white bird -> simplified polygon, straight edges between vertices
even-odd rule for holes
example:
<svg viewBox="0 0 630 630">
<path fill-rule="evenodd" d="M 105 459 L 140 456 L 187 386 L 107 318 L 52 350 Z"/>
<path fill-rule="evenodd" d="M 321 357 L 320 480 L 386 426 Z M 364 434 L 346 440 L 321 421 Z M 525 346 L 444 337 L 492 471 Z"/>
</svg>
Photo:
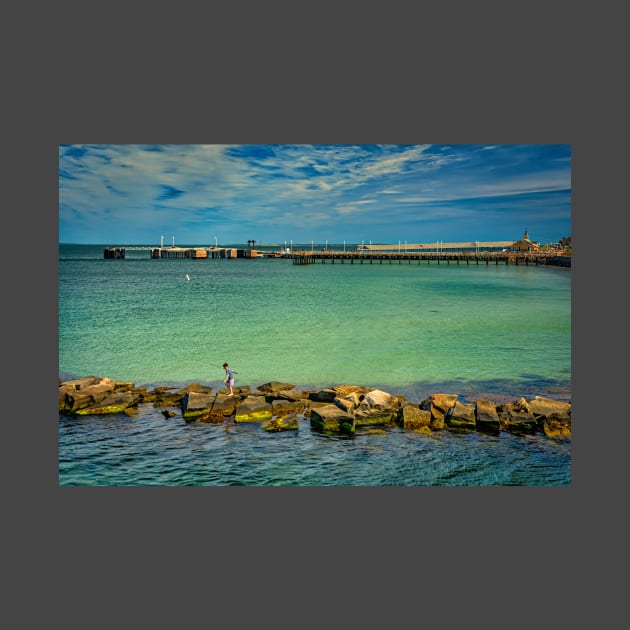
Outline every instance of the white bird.
<svg viewBox="0 0 630 630">
<path fill-rule="evenodd" d="M 188 282 L 190 279 L 190 277 L 187 273 L 186 276 L 185 276 Z"/>
</svg>

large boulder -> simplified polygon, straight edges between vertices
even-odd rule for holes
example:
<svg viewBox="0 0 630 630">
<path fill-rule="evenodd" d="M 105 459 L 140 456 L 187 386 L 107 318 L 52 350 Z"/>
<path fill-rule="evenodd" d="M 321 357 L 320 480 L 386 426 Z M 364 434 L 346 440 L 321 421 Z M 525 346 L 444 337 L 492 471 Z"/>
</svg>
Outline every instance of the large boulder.
<svg viewBox="0 0 630 630">
<path fill-rule="evenodd" d="M 65 389 L 69 391 L 79 391 L 86 388 L 99 383 L 105 380 L 101 377 L 93 376 L 88 376 L 80 378 L 64 381 L 60 383 L 59 387 Z"/>
<path fill-rule="evenodd" d="M 435 430 L 445 428 L 445 418 L 450 412 L 459 396 L 453 394 L 433 393 L 419 404 L 419 408 L 431 412 L 431 428 Z"/>
<path fill-rule="evenodd" d="M 331 388 L 327 389 L 316 390 L 310 391 L 308 396 L 310 400 L 315 402 L 332 403 L 337 396 L 337 392 Z"/>
<path fill-rule="evenodd" d="M 418 405 L 413 403 L 405 403 L 402 407 L 400 415 L 400 421 L 403 429 L 411 431 L 416 431 L 425 432 L 430 431 L 431 413 L 428 411 L 420 409 Z"/>
<path fill-rule="evenodd" d="M 371 409 L 387 409 L 400 407 L 401 397 L 393 395 L 378 389 L 374 389 L 367 392 L 362 399 L 359 407 L 364 409 L 368 408 Z"/>
<path fill-rule="evenodd" d="M 262 392 L 271 393 L 278 392 L 284 390 L 291 390 L 295 388 L 295 385 L 276 381 L 272 381 L 258 386 L 257 389 Z"/>
<path fill-rule="evenodd" d="M 534 399 L 526 401 L 530 411 L 536 419 L 538 423 L 539 430 L 549 437 L 554 437 L 571 438 L 571 402 L 566 402 L 558 401 L 544 397 L 536 396 Z"/>
<path fill-rule="evenodd" d="M 376 425 L 388 425 L 397 420 L 401 404 L 401 397 L 396 396 L 378 389 L 374 389 L 366 393 L 354 413 L 357 426 Z"/>
<path fill-rule="evenodd" d="M 500 432 L 500 422 L 495 403 L 484 399 L 477 399 L 475 412 L 476 414 L 476 427 L 478 431 L 488 433 L 496 434 Z"/>
<path fill-rule="evenodd" d="M 536 417 L 540 430 L 550 437 L 570 437 L 571 433 L 571 403 L 558 401 L 544 397 L 537 396 L 533 399 L 527 401 L 531 413 Z"/>
<path fill-rule="evenodd" d="M 303 411 L 305 407 L 305 403 L 302 401 L 292 401 L 281 399 L 276 399 L 271 402 L 272 410 L 272 414 L 275 416 L 282 416 L 294 413 L 299 413 Z"/>
<path fill-rule="evenodd" d="M 214 398 L 211 407 L 205 412 L 195 418 L 198 421 L 213 423 L 222 423 L 227 417 L 231 416 L 235 413 L 236 405 L 240 399 L 234 396 L 230 396 L 221 394 L 217 394 Z"/>
<path fill-rule="evenodd" d="M 237 404 L 235 412 L 235 422 L 260 422 L 271 418 L 273 414 L 272 411 L 272 405 L 267 402 L 263 396 L 249 396 Z"/>
<path fill-rule="evenodd" d="M 316 406 L 311 409 L 310 420 L 311 426 L 317 430 L 324 432 L 341 432 L 351 434 L 355 432 L 355 417 L 350 413 L 345 412 L 334 404 L 327 404 L 329 405 Z"/>
<path fill-rule="evenodd" d="M 167 406 L 181 406 L 184 396 L 180 391 L 175 391 L 166 387 L 159 387 L 151 393 L 154 395 L 153 406 L 157 408 Z M 149 401 L 151 400 L 145 397 L 145 400 Z"/>
<path fill-rule="evenodd" d="M 513 402 L 505 404 L 498 405 L 496 409 L 500 420 L 501 429 L 515 433 L 521 433 L 532 434 L 538 432 L 539 426 L 536 418 L 530 410 L 528 402 L 524 398 L 520 398 Z"/>
<path fill-rule="evenodd" d="M 205 393 L 190 391 L 183 396 L 182 405 L 182 414 L 185 419 L 199 417 L 208 414 L 215 400 L 215 396 L 210 393 Z"/>
<path fill-rule="evenodd" d="M 62 383 L 59 388 L 59 409 L 63 411 L 68 411 L 75 413 L 79 410 L 98 404 L 108 396 L 114 392 L 115 384 L 113 380 L 108 378 L 86 377 L 86 378 Z"/>
<path fill-rule="evenodd" d="M 265 431 L 272 432 L 277 432 L 289 430 L 298 430 L 298 415 L 294 413 L 282 416 L 275 416 L 262 422 L 262 427 Z"/>
<path fill-rule="evenodd" d="M 351 394 L 342 398 L 338 397 L 334 398 L 333 404 L 334 404 L 344 411 L 348 413 L 352 413 L 356 408 L 360 402 L 357 394 Z"/>
<path fill-rule="evenodd" d="M 355 393 L 359 396 L 363 395 L 369 390 L 364 387 L 353 385 L 336 385 L 330 388 L 335 391 L 338 397 L 342 398 Z"/>
<path fill-rule="evenodd" d="M 141 395 L 130 392 L 114 392 L 103 399 L 98 403 L 92 405 L 75 411 L 76 415 L 91 415 L 114 414 L 126 412 L 129 408 L 136 407 L 138 403 L 141 399 Z"/>
<path fill-rule="evenodd" d="M 558 401 L 544 397 L 539 396 L 535 396 L 535 398 L 527 401 L 530 410 L 534 415 L 547 416 L 551 415 L 553 413 L 569 418 L 571 413 L 571 403 Z"/>
<path fill-rule="evenodd" d="M 467 429 L 475 429 L 476 424 L 475 413 L 475 408 L 473 404 L 463 403 L 459 401 L 455 401 L 455 403 L 451 410 L 445 418 L 446 425 L 450 428 Z"/>
<path fill-rule="evenodd" d="M 542 422 L 542 430 L 547 437 L 562 438 L 570 438 L 572 434 L 570 416 L 568 419 L 560 413 L 553 412 L 548 415 L 550 416 L 545 416 Z"/>
</svg>

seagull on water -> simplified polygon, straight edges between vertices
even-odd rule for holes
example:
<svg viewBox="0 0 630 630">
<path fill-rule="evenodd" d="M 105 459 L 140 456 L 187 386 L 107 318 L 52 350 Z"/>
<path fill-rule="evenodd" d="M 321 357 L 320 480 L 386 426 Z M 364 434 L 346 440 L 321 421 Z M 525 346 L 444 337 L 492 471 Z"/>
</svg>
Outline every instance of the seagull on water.
<svg viewBox="0 0 630 630">
<path fill-rule="evenodd" d="M 190 281 L 190 277 L 187 273 L 185 276 L 187 281 Z"/>
</svg>

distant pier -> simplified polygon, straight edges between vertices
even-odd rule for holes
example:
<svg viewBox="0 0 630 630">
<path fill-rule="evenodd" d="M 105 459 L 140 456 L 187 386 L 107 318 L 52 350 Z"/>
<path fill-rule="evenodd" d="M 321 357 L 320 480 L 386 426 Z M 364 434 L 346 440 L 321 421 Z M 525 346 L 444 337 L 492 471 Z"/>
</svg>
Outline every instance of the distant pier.
<svg viewBox="0 0 630 630">
<path fill-rule="evenodd" d="M 360 264 L 380 264 L 387 263 L 408 264 L 425 262 L 429 264 L 454 264 L 477 265 L 482 264 L 547 265 L 571 267 L 571 256 L 561 256 L 553 252 L 463 252 L 455 253 L 433 252 L 402 252 L 358 250 L 349 252 L 329 251 L 307 251 L 295 252 L 291 254 L 293 264 L 304 265 L 319 263 Z"/>
<path fill-rule="evenodd" d="M 571 268 L 571 255 L 566 255 L 562 247 L 540 247 L 528 240 L 526 231 L 525 236 L 521 241 L 470 242 L 446 243 L 442 242 L 428 243 L 369 244 L 362 243 L 347 249 L 329 249 L 328 244 L 320 249 L 303 247 L 295 250 L 274 245 L 258 245 L 266 249 L 254 249 L 255 241 L 248 241 L 248 247 L 175 247 L 129 246 L 131 250 L 142 249 L 149 250 L 151 259 L 194 259 L 199 260 L 213 258 L 235 259 L 240 258 L 290 258 L 295 265 L 308 265 L 317 263 L 344 264 L 417 264 L 423 262 L 429 264 L 477 265 L 482 264 L 547 265 Z M 125 248 L 108 247 L 104 251 L 104 258 L 125 258 Z M 280 247 L 276 250 L 270 250 L 271 247 Z"/>
<path fill-rule="evenodd" d="M 265 253 L 249 248 L 216 247 L 204 248 L 161 247 L 151 248 L 151 259 L 168 259 L 179 258 L 196 259 L 219 258 L 254 258 L 266 256 L 272 255 L 266 251 Z"/>
<path fill-rule="evenodd" d="M 123 248 L 111 247 L 104 249 L 104 259 L 125 259 L 125 249 Z"/>
<path fill-rule="evenodd" d="M 160 259 L 164 258 L 168 259 L 179 258 L 196 259 L 219 258 L 234 258 L 239 257 L 239 250 L 235 248 L 221 248 L 217 247 L 205 248 L 192 248 L 169 247 L 165 248 L 151 248 L 151 259 Z"/>
</svg>

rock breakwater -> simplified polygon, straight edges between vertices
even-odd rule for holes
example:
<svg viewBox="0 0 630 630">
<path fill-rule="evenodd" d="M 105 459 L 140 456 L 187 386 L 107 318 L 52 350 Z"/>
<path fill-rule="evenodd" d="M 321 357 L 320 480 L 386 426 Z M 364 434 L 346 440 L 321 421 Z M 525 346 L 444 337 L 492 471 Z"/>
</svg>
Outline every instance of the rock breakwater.
<svg viewBox="0 0 630 630">
<path fill-rule="evenodd" d="M 571 438 L 571 403 L 538 396 L 528 400 L 522 397 L 511 402 L 498 404 L 486 399 L 465 400 L 455 393 L 434 393 L 421 401 L 408 401 L 405 397 L 377 389 L 354 385 L 337 385 L 322 389 L 297 389 L 295 384 L 271 381 L 253 389 L 249 386 L 234 388 L 234 395 L 228 396 L 224 391 L 214 392 L 212 387 L 193 382 L 182 388 L 136 386 L 133 382 L 117 381 L 106 377 L 88 376 L 59 382 L 59 412 L 64 415 L 89 416 L 109 414 L 136 414 L 144 404 L 161 409 L 165 417 L 182 417 L 186 422 L 233 423 L 258 423 L 263 430 L 270 432 L 298 430 L 300 416 L 309 419 L 311 428 L 316 431 L 349 435 L 395 429 L 431 434 L 438 431 L 477 431 L 494 434 L 504 431 L 517 434 L 541 434 L 555 438 Z"/>
</svg>

